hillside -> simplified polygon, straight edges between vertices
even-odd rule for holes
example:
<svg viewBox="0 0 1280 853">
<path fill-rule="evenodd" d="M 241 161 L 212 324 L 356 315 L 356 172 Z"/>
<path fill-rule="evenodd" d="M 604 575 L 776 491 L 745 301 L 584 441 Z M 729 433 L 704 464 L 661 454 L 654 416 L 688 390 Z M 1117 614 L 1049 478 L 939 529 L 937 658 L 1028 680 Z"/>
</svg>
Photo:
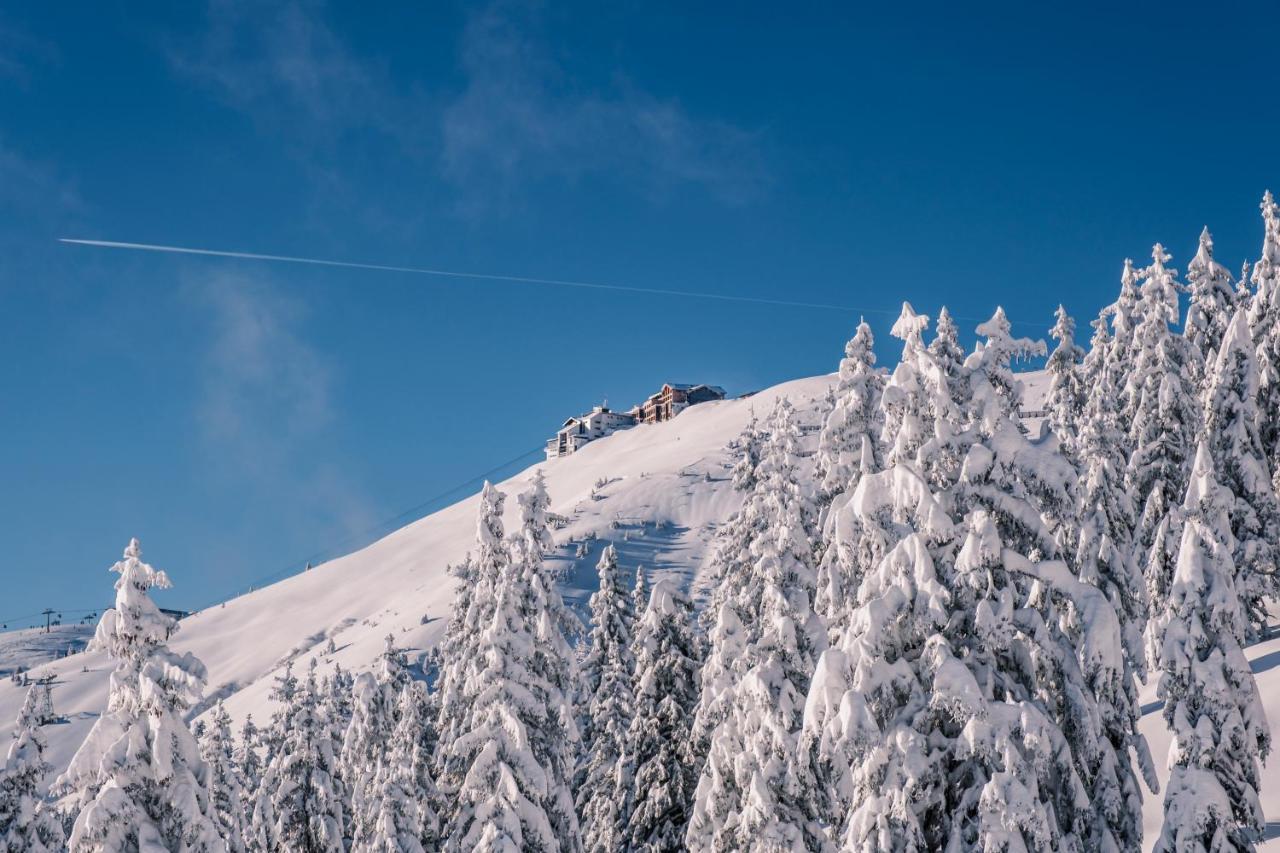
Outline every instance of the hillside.
<svg viewBox="0 0 1280 853">
<path fill-rule="evenodd" d="M 441 636 L 454 588 L 445 567 L 463 558 L 472 543 L 476 501 L 471 497 L 403 528 L 364 549 L 185 619 L 172 644 L 176 650 L 195 652 L 210 669 L 208 701 L 221 697 L 237 720 L 250 713 L 261 719 L 270 713 L 269 691 L 274 676 L 286 662 L 319 656 L 324 665 L 363 670 L 375 659 L 388 633 L 417 660 Z M 517 518 L 515 497 L 539 469 L 545 473 L 553 511 L 567 520 L 555 533 L 567 600 L 580 606 L 595 586 L 594 566 L 604 541 L 614 542 L 627 569 L 643 564 L 651 578 L 671 576 L 686 584 L 694 582 L 717 525 L 732 513 L 741 499 L 727 480 L 732 458 L 725 445 L 739 434 L 754 413 L 764 414 L 781 395 L 792 399 L 804 424 L 815 425 L 832 376 L 787 382 L 746 399 L 700 404 L 667 423 L 641 426 L 595 442 L 572 456 L 536 465 L 498 485 L 507 494 L 506 519 L 509 531 Z M 63 660 L 31 658 L 36 674 L 56 674 L 55 705 L 67 721 L 48 730 L 53 766 L 64 766 L 105 702 L 110 664 L 100 653 L 80 653 Z M 1275 729 L 1280 717 L 1280 640 L 1274 639 L 1248 650 Z M 1142 729 L 1162 772 L 1169 740 L 1152 685 L 1144 689 Z M 1269 835 L 1280 835 L 1280 759 L 1264 770 L 1263 803 L 1270 818 Z M 0 739 L 6 736 L 22 700 L 22 691 L 7 680 L 0 683 Z M 1024 408 L 1039 409 L 1046 389 L 1044 373 L 1025 374 Z M 1148 841 L 1159 831 L 1161 797 L 1148 794 L 1145 812 Z M 144 559 L 170 572 L 180 590 L 184 567 L 167 564 L 164 554 L 144 551 Z M 115 577 L 103 572 L 104 596 Z M 323 655 L 331 637 L 337 652 Z M 116 555 L 103 555 L 104 568 Z"/>
</svg>

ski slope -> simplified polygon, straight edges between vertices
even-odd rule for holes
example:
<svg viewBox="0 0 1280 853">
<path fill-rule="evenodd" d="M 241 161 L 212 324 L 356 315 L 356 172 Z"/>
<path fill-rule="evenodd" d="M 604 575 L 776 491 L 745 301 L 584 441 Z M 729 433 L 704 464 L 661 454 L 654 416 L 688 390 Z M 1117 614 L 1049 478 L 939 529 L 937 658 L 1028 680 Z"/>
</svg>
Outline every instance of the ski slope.
<svg viewBox="0 0 1280 853">
<path fill-rule="evenodd" d="M 237 721 L 251 713 L 262 721 L 272 712 L 268 696 L 274 677 L 292 660 L 301 668 L 314 656 L 324 668 L 367 669 L 391 634 L 415 664 L 443 633 L 454 584 L 445 567 L 462 559 L 473 544 L 476 502 L 473 496 L 410 524 L 363 549 L 184 619 L 171 644 L 176 650 L 194 652 L 208 667 L 209 683 L 204 710 L 220 697 Z M 642 563 L 651 580 L 667 576 L 694 585 L 716 528 L 740 505 L 741 495 L 731 488 L 728 472 L 734 460 L 727 447 L 755 414 L 765 416 L 779 397 L 788 397 L 796 407 L 802 424 L 817 427 L 832 375 L 788 382 L 744 399 L 697 404 L 670 422 L 639 426 L 593 442 L 571 456 L 537 464 L 498 485 L 508 495 L 505 518 L 509 533 L 518 518 L 515 497 L 540 469 L 545 474 L 553 511 L 565 521 L 555 532 L 566 600 L 581 607 L 596 584 L 595 564 L 605 543 L 613 542 L 627 571 Z M 65 722 L 46 728 L 54 770 L 64 768 L 105 703 L 111 663 L 102 654 L 82 652 L 57 661 L 49 654 L 21 659 L 34 676 L 55 674 L 54 706 Z M 1280 641 L 1279 637 L 1248 649 L 1272 724 L 1274 742 L 1280 720 Z M 1144 687 L 1141 727 L 1163 776 L 1169 741 L 1152 684 Z M 1280 850 L 1280 760 L 1264 768 L 1262 798 L 1268 820 L 1269 849 Z M 6 679 L 0 682 L 0 743 L 5 742 L 23 698 L 23 690 Z M 1024 409 L 1042 409 L 1048 376 L 1037 372 L 1024 374 Z M 1148 792 L 1144 812 L 1148 848 L 1160 830 L 1162 797 Z M 163 553 L 149 553 L 143 541 L 144 559 L 167 572 L 180 590 L 184 567 L 167 563 Z M 103 596 L 109 595 L 115 576 L 102 572 Z M 0 635 L 0 655 L 19 641 Z M 104 570 L 117 555 L 103 555 Z M 336 652 L 323 653 L 332 637 Z M 130 531 L 122 531 L 120 545 L 125 546 Z M 1040 424 L 1028 422 L 1034 436 Z M 805 433 L 812 447 L 815 433 Z"/>
</svg>

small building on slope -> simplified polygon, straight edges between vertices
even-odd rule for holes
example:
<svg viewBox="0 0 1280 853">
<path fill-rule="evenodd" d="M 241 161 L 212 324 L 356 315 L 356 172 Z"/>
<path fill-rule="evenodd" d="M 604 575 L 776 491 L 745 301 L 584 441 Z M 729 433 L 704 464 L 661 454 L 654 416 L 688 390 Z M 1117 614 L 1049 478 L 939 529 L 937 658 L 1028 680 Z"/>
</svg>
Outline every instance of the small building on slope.
<svg viewBox="0 0 1280 853">
<path fill-rule="evenodd" d="M 605 405 L 593 407 L 591 412 L 581 416 L 568 418 L 552 439 L 548 440 L 545 452 L 548 460 L 571 454 L 587 443 L 615 432 L 635 425 L 637 421 L 632 414 L 612 411 Z"/>
<path fill-rule="evenodd" d="M 724 389 L 718 386 L 699 384 L 665 383 L 659 391 L 632 409 L 630 413 L 640 423 L 655 423 L 670 420 L 686 408 L 699 403 L 725 399 L 726 395 Z"/>
</svg>

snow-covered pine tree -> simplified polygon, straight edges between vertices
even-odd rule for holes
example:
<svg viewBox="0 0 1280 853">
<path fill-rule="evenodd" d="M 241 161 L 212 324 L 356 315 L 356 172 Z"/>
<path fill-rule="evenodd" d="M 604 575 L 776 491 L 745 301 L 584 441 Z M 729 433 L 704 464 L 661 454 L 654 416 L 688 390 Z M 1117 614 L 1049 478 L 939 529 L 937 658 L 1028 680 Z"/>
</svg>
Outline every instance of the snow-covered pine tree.
<svg viewBox="0 0 1280 853">
<path fill-rule="evenodd" d="M 532 746 L 530 729 L 548 725 L 546 702 L 540 701 L 547 687 L 535 692 L 534 683 L 538 678 L 531 666 L 534 626 L 529 623 L 522 605 L 531 595 L 526 574 L 508 563 L 501 565 L 496 584 L 486 593 L 494 597 L 487 607 L 490 620 L 479 637 L 479 662 L 467 688 L 473 699 L 458 727 L 459 735 L 451 740 L 440 739 L 444 767 L 459 780 L 457 792 L 451 800 L 444 833 L 444 850 L 456 853 L 475 851 L 558 851 L 562 849 L 545 806 L 552 785 Z"/>
<path fill-rule="evenodd" d="M 749 491 L 754 488 L 756 480 L 756 467 L 759 461 L 760 446 L 762 439 L 759 426 L 753 410 L 747 425 L 731 448 L 736 451 L 738 457 L 731 473 L 732 487 L 738 491 Z"/>
<path fill-rule="evenodd" d="M 819 436 L 814 475 L 819 506 L 826 507 L 841 494 L 850 493 L 864 472 L 878 469 L 876 444 L 881 431 L 879 399 L 885 380 L 883 372 L 875 368 L 874 338 L 868 324 L 861 319 L 854 335 L 846 344 L 844 357 L 840 363 L 837 383 L 834 390 L 835 403 L 826 418 Z"/>
<path fill-rule="evenodd" d="M 641 853 L 677 853 L 684 850 L 684 836 L 689 819 L 698 773 L 691 750 L 693 716 L 698 697 L 698 673 L 700 665 L 700 646 L 694 627 L 692 602 L 670 580 L 657 581 L 638 621 L 633 647 L 636 664 L 634 687 L 636 710 L 627 733 L 626 760 L 634 776 L 628 812 L 619 848 Z"/>
<path fill-rule="evenodd" d="M 277 853 L 340 853 L 344 850 L 344 805 L 340 788 L 335 782 L 338 765 L 329 722 L 325 715 L 323 690 L 313 657 L 306 677 L 293 693 L 283 717 L 284 735 L 263 776 L 262 785 L 263 793 L 253 819 L 256 849 Z"/>
<path fill-rule="evenodd" d="M 1141 511 L 1134 537 L 1138 557 L 1145 560 L 1143 569 L 1153 615 L 1163 610 L 1165 589 L 1160 566 L 1151 560 L 1158 529 L 1166 519 L 1167 509 L 1177 504 L 1184 493 L 1196 436 L 1202 416 L 1189 362 L 1189 344 L 1184 337 L 1173 335 L 1169 327 L 1180 317 L 1176 271 L 1165 266 L 1170 257 L 1161 245 L 1155 244 L 1152 265 L 1143 272 L 1141 320 L 1136 331 L 1137 358 L 1127 384 L 1129 400 L 1136 401 L 1130 420 L 1130 442 L 1133 449 L 1126 471 L 1126 485 Z"/>
<path fill-rule="evenodd" d="M 631 788 L 631 776 L 625 759 L 627 734 L 634 712 L 633 684 L 635 665 L 632 649 L 635 616 L 631 594 L 618 565 L 616 549 L 610 544 L 604 550 L 598 563 L 599 587 L 590 600 L 592 630 L 588 650 L 582 664 L 583 704 L 582 714 L 584 755 L 578 773 L 576 804 L 581 824 L 584 851 L 588 853 L 609 853 L 621 849 Z"/>
<path fill-rule="evenodd" d="M 943 470 L 959 466 L 953 452 L 955 410 L 952 400 L 962 395 L 966 381 L 964 365 L 956 360 L 960 350 L 953 320 L 944 307 L 945 323 L 940 316 L 938 336 L 927 351 L 920 340 L 929 318 L 916 314 L 906 302 L 891 334 L 904 340 L 902 360 L 895 367 L 880 396 L 882 462 L 890 470 L 903 466 L 918 476 L 922 473 L 920 459 L 923 455 L 929 469 L 926 475 L 947 476 Z M 822 555 L 817 574 L 816 609 L 827 625 L 832 641 L 836 643 L 848 620 L 861 576 L 878 562 L 894 544 L 897 536 L 886 537 L 880 525 L 868 525 L 864 515 L 848 504 L 856 488 L 829 509 L 822 528 Z"/>
<path fill-rule="evenodd" d="M 261 743 L 261 735 L 250 713 L 246 715 L 238 741 L 234 747 L 233 758 L 243 784 L 242 795 L 242 809 L 245 816 L 245 824 L 241 833 L 247 848 L 254 849 L 252 832 L 253 816 L 264 768 L 264 764 L 260 755 Z"/>
<path fill-rule="evenodd" d="M 1032 445 L 1015 419 L 1021 391 L 1011 369 L 1012 359 L 1043 352 L 1043 343 L 1011 338 L 1008 320 L 999 308 L 991 320 L 977 328 L 987 338 L 972 361 L 972 420 L 975 443 L 969 448 L 954 499 L 959 512 L 968 512 L 969 545 L 976 543 L 984 554 L 990 542 L 975 515 L 986 512 L 1001 546 L 996 558 L 1011 575 L 1004 595 L 1020 610 L 1031 658 L 1038 661 L 1035 674 L 1023 687 L 1065 740 L 1081 790 L 1074 793 L 1062 787 L 1045 791 L 1064 837 L 1079 837 L 1087 850 L 1135 847 L 1141 836 L 1141 795 L 1131 753 L 1151 786 L 1157 783 L 1145 742 L 1135 729 L 1138 711 L 1133 667 L 1123 653 L 1120 620 L 1105 593 L 1076 579 L 1082 571 L 1070 565 L 1067 532 L 1076 530 L 1076 469 L 1050 445 Z M 1069 799 L 1080 792 L 1089 801 L 1088 809 Z M 966 571 L 957 556 L 957 571 Z"/>
<path fill-rule="evenodd" d="M 1213 459 L 1206 444 L 1200 443 L 1184 504 L 1185 519 L 1168 603 L 1152 623 L 1161 671 L 1159 694 L 1165 701 L 1164 718 L 1174 735 L 1169 757 L 1171 772 L 1165 797 L 1165 821 L 1154 849 L 1160 853 L 1194 850 L 1253 850 L 1265 824 L 1259 798 L 1259 759 L 1265 759 L 1270 747 L 1270 735 L 1257 686 L 1242 648 L 1247 620 L 1234 585 L 1233 545 L 1228 516 L 1232 496 L 1215 480 Z"/>
<path fill-rule="evenodd" d="M 67 847 L 75 853 L 111 853 L 135 850 L 216 851 L 225 847 L 215 825 L 209 791 L 209 769 L 183 716 L 201 697 L 206 677 L 205 666 L 190 653 L 178 655 L 167 648 L 167 640 L 178 628 L 176 621 L 160 612 L 147 593 L 150 588 L 168 588 L 168 577 L 142 561 L 139 542 L 133 538 L 112 570 L 117 574 L 115 607 L 104 612 L 90 647 L 105 652 L 116 661 L 106 713 L 100 716 L 54 788 L 71 798 L 78 813 Z"/>
<path fill-rule="evenodd" d="M 366 841 L 356 840 L 351 847 L 352 853 L 419 853 L 437 849 L 440 841 L 438 818 L 436 813 L 437 793 L 430 771 L 431 763 L 430 745 L 433 739 L 430 729 L 429 704 L 425 684 L 411 679 L 401 687 L 395 711 L 397 720 L 384 761 L 377 774 L 377 814 L 372 835 Z"/>
<path fill-rule="evenodd" d="M 1071 510 L 1072 468 L 1049 446 L 1032 445 L 1014 421 L 1019 388 L 1008 368 L 1013 357 L 1039 349 L 1034 342 L 1013 339 L 1002 311 L 978 329 L 988 338 L 967 362 L 968 401 L 962 406 L 969 426 L 956 438 L 965 455 L 954 485 L 938 495 L 910 462 L 865 479 L 849 506 L 861 516 L 863 531 L 879 530 L 892 547 L 863 577 L 848 630 L 821 659 L 806 709 L 806 741 L 824 790 L 832 794 L 823 816 L 836 827 L 843 849 L 1128 849 L 1141 831 L 1141 811 L 1128 754 L 1132 730 L 1118 620 L 1101 592 L 1078 580 L 1057 554 L 1052 522 Z"/>
<path fill-rule="evenodd" d="M 643 565 L 637 565 L 634 582 L 631 594 L 632 612 L 637 620 L 643 612 L 649 602 L 650 592 Z"/>
<path fill-rule="evenodd" d="M 934 362 L 946 378 L 953 397 L 961 400 L 964 395 L 962 386 L 965 380 L 964 364 L 966 355 L 959 342 L 958 328 L 947 307 L 943 306 L 939 312 L 934 337 L 928 346 L 928 351 Z"/>
<path fill-rule="evenodd" d="M 554 546 L 547 518 L 550 501 L 540 469 L 535 474 L 529 489 L 518 497 L 522 524 L 511 540 L 512 569 L 525 575 L 520 589 L 528 594 L 519 603 L 533 632 L 534 642 L 529 667 L 536 677 L 529 687 L 544 708 L 542 725 L 530 727 L 530 740 L 534 755 L 547 773 L 548 788 L 545 808 L 562 849 L 568 853 L 581 851 L 582 840 L 572 792 L 574 759 L 581 742 L 572 705 L 577 677 L 577 662 L 567 637 L 580 629 L 580 622 L 564 603 L 557 585 L 558 576 L 546 562 L 545 556 Z"/>
<path fill-rule="evenodd" d="M 1280 208 L 1268 190 L 1260 205 L 1264 226 L 1264 238 L 1261 255 L 1253 267 L 1251 275 L 1254 290 L 1249 309 L 1249 319 L 1251 338 L 1255 346 L 1259 373 L 1258 424 L 1259 436 L 1273 475 L 1280 485 Z"/>
<path fill-rule="evenodd" d="M 201 755 L 210 768 L 210 788 L 215 819 L 219 833 L 226 844 L 228 853 L 243 853 L 246 849 L 245 828 L 248 821 L 245 812 L 245 783 L 235 756 L 235 746 L 231 730 L 231 719 L 220 700 L 215 707 L 200 743 Z"/>
<path fill-rule="evenodd" d="M 746 629 L 746 642 L 718 643 L 711 656 L 737 655 L 718 668 L 740 676 L 707 705 L 719 718 L 710 736 L 706 765 L 699 780 L 686 839 L 690 850 L 756 849 L 761 850 L 816 849 L 825 842 L 816 817 L 816 783 L 798 752 L 803 706 L 817 656 L 825 646 L 825 631 L 812 606 L 816 584 L 809 528 L 810 507 L 798 484 L 796 472 L 799 434 L 791 404 L 783 398 L 769 420 L 770 438 L 763 450 L 757 487 L 750 498 L 762 526 L 751 547 L 749 575 L 742 581 L 736 600 L 722 603 Z M 712 643 L 726 635 L 718 630 Z"/>
<path fill-rule="evenodd" d="M 1258 372 L 1245 314 L 1239 309 L 1230 321 L 1212 364 L 1204 402 L 1206 438 L 1219 483 L 1229 496 L 1228 515 L 1234 545 L 1233 560 L 1236 573 L 1232 581 L 1245 615 L 1245 640 L 1254 641 L 1267 626 L 1267 605 L 1280 591 L 1276 544 L 1280 539 L 1280 509 L 1258 432 Z"/>
<path fill-rule="evenodd" d="M 1077 443 L 1087 397 L 1081 364 L 1085 351 L 1075 343 L 1075 323 L 1060 303 L 1055 313 L 1055 323 L 1049 333 L 1057 344 L 1045 363 L 1050 379 L 1047 403 L 1049 412 L 1048 420 L 1065 454 L 1072 460 L 1080 460 Z"/>
<path fill-rule="evenodd" d="M 1229 322 L 1236 311 L 1237 296 L 1231 273 L 1213 258 L 1213 239 L 1206 226 L 1199 237 L 1199 249 L 1187 268 L 1187 283 L 1190 295 L 1184 333 L 1190 343 L 1195 356 L 1192 363 L 1206 370 L 1215 361 Z M 1201 385 L 1208 380 L 1201 376 Z"/>
<path fill-rule="evenodd" d="M 1132 500 L 1123 483 L 1127 460 L 1125 431 L 1120 420 L 1121 393 L 1116 378 L 1109 369 L 1099 368 L 1092 377 L 1085 414 L 1081 421 L 1078 445 L 1084 468 L 1079 487 L 1079 531 L 1074 543 L 1074 556 L 1081 580 L 1096 586 L 1106 594 L 1120 619 L 1126 654 L 1135 675 L 1145 676 L 1144 632 L 1148 616 L 1146 589 L 1141 568 L 1134 555 L 1133 532 L 1136 522 Z M 1106 327 L 1104 323 L 1095 327 L 1101 335 L 1091 353 L 1104 352 L 1107 344 Z"/>
<path fill-rule="evenodd" d="M 1137 329 L 1142 317 L 1139 291 L 1137 285 L 1140 276 L 1131 259 L 1126 258 L 1123 266 L 1120 291 L 1116 301 L 1109 307 L 1112 323 L 1111 355 L 1107 360 L 1113 373 L 1125 381 L 1135 368 L 1138 352 Z M 1126 394 L 1121 408 L 1126 424 L 1130 421 L 1138 401 L 1136 396 L 1131 396 L 1126 385 Z"/>
<path fill-rule="evenodd" d="M 283 670 L 275 676 L 274 681 L 269 697 L 276 705 L 267 729 L 258 731 L 263 749 L 262 765 L 270 764 L 287 734 L 288 716 L 292 711 L 294 699 L 299 688 L 299 682 L 292 670 L 292 660 L 288 660 Z"/>
<path fill-rule="evenodd" d="M 360 673 L 351 689 L 351 716 L 341 743 L 340 768 L 350 793 L 347 825 L 353 848 L 368 849 L 372 845 L 383 806 L 379 799 L 382 783 L 380 774 L 385 764 L 397 723 L 397 715 L 402 691 L 412 679 L 406 669 L 402 652 L 394 646 L 394 636 L 388 635 L 374 673 Z"/>
<path fill-rule="evenodd" d="M 486 481 L 481 491 L 476 526 L 476 553 L 452 569 L 458 585 L 451 616 L 439 648 L 440 665 L 436 693 L 438 711 L 435 728 L 439 735 L 439 745 L 435 759 L 435 777 L 444 798 L 449 801 L 455 798 L 467 766 L 450 763 L 449 746 L 468 728 L 476 691 L 476 675 L 480 666 L 480 636 L 491 624 L 496 599 L 495 592 L 502 573 L 509 561 L 502 518 L 506 496 Z"/>
<path fill-rule="evenodd" d="M 460 780 L 447 822 L 445 850 L 544 850 L 576 853 L 582 846 L 571 791 L 571 754 L 579 739 L 569 697 L 576 671 L 565 633 L 574 620 L 562 601 L 543 553 L 552 545 L 546 517 L 549 502 L 540 472 L 528 492 L 520 496 L 521 528 L 510 540 L 510 561 L 501 567 L 488 601 L 475 600 L 491 614 L 480 635 L 478 661 L 465 686 L 472 699 L 459 736 L 450 741 L 441 739 L 445 767 Z"/>
<path fill-rule="evenodd" d="M 901 360 L 889 378 L 882 393 L 883 427 L 881 446 L 884 450 L 886 467 L 899 461 L 914 458 L 916 452 L 932 432 L 923 417 L 926 410 L 923 399 L 924 395 L 920 375 L 921 357 L 926 351 L 921 337 L 929 322 L 928 316 L 917 314 L 908 302 L 904 302 L 900 314 L 889 333 L 904 342 Z"/>
<path fill-rule="evenodd" d="M 42 718 L 43 691 L 47 690 L 47 684 L 38 683 L 29 688 L 16 722 L 13 741 L 9 747 L 5 764 L 0 767 L 0 849 L 12 853 L 56 853 L 65 849 L 65 837 L 62 824 L 54 808 L 39 793 L 43 781 L 52 768 L 44 756 L 46 744 L 40 729 Z"/>
</svg>

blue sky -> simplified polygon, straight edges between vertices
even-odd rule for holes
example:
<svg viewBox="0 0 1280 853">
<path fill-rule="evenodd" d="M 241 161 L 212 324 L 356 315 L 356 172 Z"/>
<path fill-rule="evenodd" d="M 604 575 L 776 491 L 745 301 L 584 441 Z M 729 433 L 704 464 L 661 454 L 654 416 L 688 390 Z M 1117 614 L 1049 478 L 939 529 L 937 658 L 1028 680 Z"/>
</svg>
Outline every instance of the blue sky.
<svg viewBox="0 0 1280 853">
<path fill-rule="evenodd" d="M 60 235 L 160 243 L 809 301 L 891 311 L 904 297 L 931 315 L 945 301 L 958 316 L 984 317 L 1002 303 L 1025 334 L 1043 334 L 1059 300 L 1085 323 L 1114 292 L 1123 257 L 1145 258 L 1160 239 L 1183 269 L 1204 223 L 1214 229 L 1220 259 L 1233 269 L 1259 249 L 1258 197 L 1280 183 L 1274 86 L 1280 14 L 1274 4 L 1081 6 L 744 4 L 733 12 L 672 3 L 320 4 L 212 3 L 11 4 L 0 11 L 0 530 L 14 578 L 0 601 L 0 621 L 43 609 L 97 607 L 110 600 L 108 568 L 131 535 L 177 582 L 167 602 L 196 607 L 347 541 L 397 513 L 539 445 L 561 419 L 600 400 L 631 404 L 667 380 L 715 382 L 736 393 L 833 369 L 856 314 L 92 249 L 56 244 Z M 886 314 L 870 313 L 884 360 L 893 358 Z"/>
</svg>

